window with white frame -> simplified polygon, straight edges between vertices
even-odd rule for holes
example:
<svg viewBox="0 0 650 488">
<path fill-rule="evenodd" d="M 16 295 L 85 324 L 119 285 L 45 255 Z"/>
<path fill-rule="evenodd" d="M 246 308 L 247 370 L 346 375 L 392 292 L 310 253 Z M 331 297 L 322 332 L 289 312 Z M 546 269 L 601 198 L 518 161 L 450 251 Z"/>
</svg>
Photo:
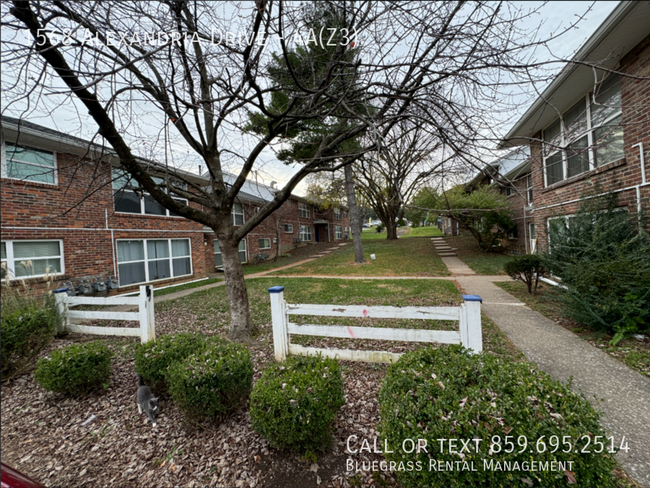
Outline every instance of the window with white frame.
<svg viewBox="0 0 650 488">
<path fill-rule="evenodd" d="M 558 119 L 543 131 L 544 148 L 543 152 L 545 175 L 545 185 L 549 186 L 623 157 L 623 133 L 621 109 L 621 84 L 619 75 L 610 75 L 599 84 L 597 89 L 579 100 Z"/>
<path fill-rule="evenodd" d="M 343 216 L 346 217 L 348 217 L 348 212 L 344 210 L 343 212 Z"/>
<path fill-rule="evenodd" d="M 243 206 L 239 203 L 234 203 L 233 206 L 232 210 L 233 224 L 235 226 L 240 226 L 244 224 L 244 213 Z"/>
<path fill-rule="evenodd" d="M 145 215 L 152 215 L 174 217 L 180 217 L 179 215 L 165 208 L 161 205 L 147 193 L 143 193 L 142 199 L 133 189 L 130 177 L 124 172 L 117 169 L 113 169 L 112 176 L 113 180 L 112 184 L 114 193 L 114 207 L 116 212 L 125 213 L 131 213 Z M 157 185 L 164 185 L 164 179 L 155 177 L 152 178 Z M 172 198 L 179 203 L 188 204 L 188 200 L 180 198 Z M 181 188 L 185 189 L 187 186 L 179 182 L 173 182 L 172 184 Z"/>
<path fill-rule="evenodd" d="M 514 194 L 514 192 L 513 188 L 509 185 L 507 187 L 506 185 L 505 192 L 506 196 L 510 196 Z"/>
<path fill-rule="evenodd" d="M 527 202 L 529 205 L 533 203 L 533 197 L 532 178 L 530 174 L 526 176 L 527 196 Z"/>
<path fill-rule="evenodd" d="M 302 203 L 298 203 L 299 215 L 300 217 L 305 218 L 310 218 L 310 205 Z"/>
<path fill-rule="evenodd" d="M 2 148 L 1 174 L 2 178 L 6 178 L 50 184 L 54 185 L 57 184 L 57 170 L 56 157 L 53 152 L 36 149 L 9 143 L 5 143 Z"/>
<path fill-rule="evenodd" d="M 220 249 L 219 244 L 217 239 L 215 239 L 214 242 L 215 267 L 222 267 L 223 265 L 222 255 Z M 239 244 L 238 251 L 239 257 L 241 263 L 246 263 L 247 260 L 246 243 L 245 239 L 242 239 Z"/>
<path fill-rule="evenodd" d="M 124 286 L 190 275 L 192 274 L 190 239 L 147 239 L 143 240 L 116 240 L 118 264 L 119 285 Z"/>
<path fill-rule="evenodd" d="M 284 224 L 284 232 L 287 233 L 293 234 L 293 225 L 291 224 Z"/>
<path fill-rule="evenodd" d="M 341 209 L 337 207 L 335 208 L 334 209 L 334 216 L 336 220 L 341 220 Z"/>
<path fill-rule="evenodd" d="M 301 241 L 311 241 L 312 239 L 311 226 L 305 226 L 301 225 L 300 228 L 300 237 Z"/>
<path fill-rule="evenodd" d="M 335 226 L 335 239 L 341 239 L 343 238 L 342 231 L 342 227 L 340 226 Z"/>
<path fill-rule="evenodd" d="M 18 240 L 14 241 L 1 241 L 1 257 L 2 269 L 1 274 L 3 279 L 8 275 L 10 279 L 19 278 L 32 278 L 64 274 L 63 240 L 43 240 L 39 241 L 25 240 Z"/>
<path fill-rule="evenodd" d="M 516 224 L 507 234 L 508 239 L 517 239 L 518 237 L 518 232 Z"/>
<path fill-rule="evenodd" d="M 531 254 L 536 252 L 536 247 L 537 241 L 535 231 L 535 224 L 533 223 L 529 223 L 529 238 L 530 252 Z"/>
<path fill-rule="evenodd" d="M 259 243 L 259 248 L 260 250 L 265 249 L 271 249 L 271 239 L 269 238 L 259 238 L 258 245 Z"/>
</svg>

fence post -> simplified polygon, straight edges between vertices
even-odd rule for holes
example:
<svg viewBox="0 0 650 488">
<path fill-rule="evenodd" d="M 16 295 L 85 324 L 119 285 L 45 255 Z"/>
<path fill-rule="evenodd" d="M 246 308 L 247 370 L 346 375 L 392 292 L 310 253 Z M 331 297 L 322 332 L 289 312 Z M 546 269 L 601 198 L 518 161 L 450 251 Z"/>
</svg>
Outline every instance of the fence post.
<svg viewBox="0 0 650 488">
<path fill-rule="evenodd" d="M 68 324 L 67 313 L 68 309 L 67 302 L 67 288 L 60 289 L 54 290 L 56 306 L 59 314 L 60 320 L 57 325 L 56 333 L 59 334 L 65 332 L 65 329 Z"/>
<path fill-rule="evenodd" d="M 466 348 L 471 350 L 476 353 L 480 353 L 483 349 L 482 344 L 482 337 L 481 318 L 480 305 L 482 301 L 481 297 L 477 295 L 462 295 L 464 302 L 461 306 L 459 325 L 462 345 Z"/>
<path fill-rule="evenodd" d="M 270 296 L 272 317 L 273 337 L 275 357 L 277 361 L 281 361 L 285 360 L 288 352 L 288 332 L 286 306 L 283 296 L 284 286 L 275 286 L 268 289 Z"/>
<path fill-rule="evenodd" d="M 140 288 L 139 304 L 140 326 L 141 343 L 145 343 L 151 340 L 155 340 L 155 327 L 154 310 L 153 291 L 151 286 L 143 286 L 138 287 Z"/>
</svg>

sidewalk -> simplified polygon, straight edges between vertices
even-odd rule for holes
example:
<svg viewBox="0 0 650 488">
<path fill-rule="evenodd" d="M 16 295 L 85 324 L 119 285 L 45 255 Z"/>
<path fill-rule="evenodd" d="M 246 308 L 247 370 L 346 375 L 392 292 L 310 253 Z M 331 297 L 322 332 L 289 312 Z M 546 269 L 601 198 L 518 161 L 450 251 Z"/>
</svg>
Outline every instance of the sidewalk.
<svg viewBox="0 0 650 488">
<path fill-rule="evenodd" d="M 626 472 L 642 486 L 650 487 L 650 379 L 636 372 L 566 329 L 527 307 L 520 301 L 493 283 L 495 277 L 477 275 L 457 257 L 442 257 L 453 277 L 468 294 L 480 295 L 483 300 L 481 308 L 522 352 L 543 371 L 555 378 L 566 382 L 573 377 L 572 388 L 583 393 L 602 414 L 601 423 L 614 438 L 615 446 L 619 447 L 624 436 L 630 449 L 627 453 L 620 451 L 616 457 Z"/>
</svg>

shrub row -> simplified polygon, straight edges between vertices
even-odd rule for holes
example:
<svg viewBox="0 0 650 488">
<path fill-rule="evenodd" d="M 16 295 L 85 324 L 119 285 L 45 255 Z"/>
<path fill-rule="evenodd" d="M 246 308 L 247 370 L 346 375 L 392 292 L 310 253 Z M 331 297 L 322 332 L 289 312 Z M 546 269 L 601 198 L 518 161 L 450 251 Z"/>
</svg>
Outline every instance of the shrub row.
<svg viewBox="0 0 650 488">
<path fill-rule="evenodd" d="M 598 435 L 605 442 L 608 434 L 599 426 L 599 416 L 586 399 L 570 390 L 567 386 L 534 369 L 527 363 L 506 363 L 489 354 L 471 355 L 459 345 L 435 349 L 431 347 L 406 354 L 389 368 L 380 393 L 380 434 L 394 452 L 386 455 L 390 461 L 420 463 L 422 470 L 398 471 L 398 479 L 404 487 L 431 486 L 524 486 L 567 486 L 576 480 L 579 486 L 616 486 L 612 474 L 615 464 L 613 454 L 607 452 L 597 453 L 593 443 L 589 453 L 576 452 L 560 444 L 568 438 L 581 451 L 586 443 L 584 435 L 593 441 Z M 518 462 L 519 466 L 535 461 L 541 463 L 557 461 L 566 462 L 567 472 L 549 471 L 524 472 L 515 470 L 484 469 L 484 460 L 495 462 Z M 451 452 L 448 446 L 441 450 L 437 439 L 480 439 L 478 452 L 473 448 L 459 456 Z M 477 470 L 451 471 L 430 469 L 430 458 L 437 462 L 466 462 Z M 428 452 L 408 453 L 401 448 L 405 439 L 427 439 Z M 506 440 L 514 443 L 514 450 L 506 445 Z M 553 449 L 552 444 L 560 445 L 560 449 Z"/>
</svg>

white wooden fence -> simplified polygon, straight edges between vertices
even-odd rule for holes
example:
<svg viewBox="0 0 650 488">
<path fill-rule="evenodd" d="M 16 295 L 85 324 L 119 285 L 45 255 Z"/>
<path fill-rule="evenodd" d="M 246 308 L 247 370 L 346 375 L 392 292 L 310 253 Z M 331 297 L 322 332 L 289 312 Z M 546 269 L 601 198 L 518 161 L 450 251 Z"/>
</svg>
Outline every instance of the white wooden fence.
<svg viewBox="0 0 650 488">
<path fill-rule="evenodd" d="M 140 295 L 136 297 L 117 296 L 109 297 L 68 296 L 65 289 L 55 291 L 56 302 L 60 313 L 63 318 L 62 323 L 62 331 L 101 335 L 134 336 L 140 337 L 142 343 L 155 339 L 155 329 L 153 291 L 151 286 L 140 286 Z M 129 320 L 138 321 L 141 325 L 137 328 L 90 326 L 70 324 L 69 319 Z M 138 312 L 102 311 L 80 311 L 70 310 L 70 307 L 79 305 L 106 306 L 134 305 L 138 306 Z"/>
<path fill-rule="evenodd" d="M 459 307 L 406 307 L 342 305 L 286 304 L 283 295 L 284 287 L 276 286 L 269 289 L 271 304 L 274 348 L 276 360 L 281 361 L 289 354 L 315 355 L 319 353 L 326 357 L 337 357 L 343 360 L 374 362 L 387 362 L 397 361 L 401 354 L 379 351 L 369 351 L 306 347 L 290 343 L 290 334 L 343 338 L 389 340 L 416 342 L 433 342 L 455 344 L 461 344 L 475 352 L 482 352 L 482 338 L 480 309 L 481 297 L 474 295 L 463 295 L 464 303 Z M 385 318 L 443 320 L 459 320 L 459 331 L 453 331 L 360 327 L 332 326 L 308 324 L 302 325 L 289 322 L 288 315 L 306 315 L 365 318 Z"/>
</svg>

